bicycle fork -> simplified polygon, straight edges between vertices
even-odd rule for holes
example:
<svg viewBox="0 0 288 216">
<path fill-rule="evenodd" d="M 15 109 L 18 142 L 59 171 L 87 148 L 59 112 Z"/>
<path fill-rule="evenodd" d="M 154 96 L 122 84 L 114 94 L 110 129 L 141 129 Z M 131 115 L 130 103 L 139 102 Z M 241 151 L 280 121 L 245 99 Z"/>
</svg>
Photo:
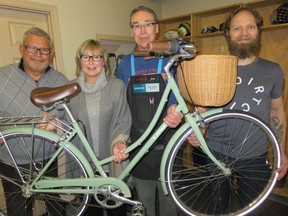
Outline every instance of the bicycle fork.
<svg viewBox="0 0 288 216">
<path fill-rule="evenodd" d="M 205 140 L 200 128 L 205 128 L 205 123 L 203 120 L 203 119 L 197 110 L 194 114 L 194 117 L 190 114 L 187 114 L 185 117 L 192 128 L 197 138 L 200 143 L 200 147 L 207 156 L 221 169 L 226 176 L 230 175 L 231 173 L 231 169 L 224 166 L 226 165 L 217 160 L 213 154 L 211 152 Z M 197 117 L 198 121 L 196 121 L 193 119 Z M 199 123 L 199 125 L 198 127 L 197 122 Z"/>
</svg>

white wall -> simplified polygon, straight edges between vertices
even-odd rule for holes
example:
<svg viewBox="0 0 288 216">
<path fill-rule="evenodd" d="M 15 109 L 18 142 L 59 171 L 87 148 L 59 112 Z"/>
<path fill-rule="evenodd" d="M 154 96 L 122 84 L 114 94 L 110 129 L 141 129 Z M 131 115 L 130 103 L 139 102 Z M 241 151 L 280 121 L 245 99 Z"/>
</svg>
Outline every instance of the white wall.
<svg viewBox="0 0 288 216">
<path fill-rule="evenodd" d="M 95 34 L 101 34 L 121 36 L 130 36 L 129 19 L 131 10 L 140 5 L 144 5 L 153 8 L 157 14 L 159 18 L 171 17 L 198 11 L 210 9 L 216 7 L 247 1 L 248 0 L 22 0 L 24 1 L 28 1 L 52 5 L 58 7 L 58 13 L 60 30 L 60 34 L 62 45 L 64 65 L 64 74 L 70 79 L 75 78 L 75 64 L 74 59 L 76 51 L 80 44 L 85 40 L 89 38 L 95 38 Z"/>
<path fill-rule="evenodd" d="M 52 5 L 58 7 L 58 13 L 62 46 L 65 75 L 70 79 L 75 78 L 75 64 L 74 60 L 77 49 L 83 41 L 89 38 L 95 38 L 95 34 L 103 34 L 125 36 L 130 36 L 129 19 L 131 10 L 140 5 L 144 5 L 153 8 L 161 18 L 161 5 L 156 2 L 154 2 L 147 0 L 76 0 L 30 0 L 28 1 Z"/>
</svg>

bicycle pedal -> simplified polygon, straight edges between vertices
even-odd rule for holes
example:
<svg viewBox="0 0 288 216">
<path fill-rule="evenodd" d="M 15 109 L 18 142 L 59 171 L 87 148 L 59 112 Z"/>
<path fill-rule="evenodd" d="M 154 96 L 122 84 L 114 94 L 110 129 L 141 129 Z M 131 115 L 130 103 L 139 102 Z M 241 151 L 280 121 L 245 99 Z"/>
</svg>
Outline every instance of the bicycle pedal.
<svg viewBox="0 0 288 216">
<path fill-rule="evenodd" d="M 144 206 L 140 205 L 136 205 L 138 206 L 133 206 L 132 209 L 132 213 L 131 211 L 132 215 L 133 216 L 145 216 L 146 214 L 145 215 L 145 210 Z"/>
</svg>

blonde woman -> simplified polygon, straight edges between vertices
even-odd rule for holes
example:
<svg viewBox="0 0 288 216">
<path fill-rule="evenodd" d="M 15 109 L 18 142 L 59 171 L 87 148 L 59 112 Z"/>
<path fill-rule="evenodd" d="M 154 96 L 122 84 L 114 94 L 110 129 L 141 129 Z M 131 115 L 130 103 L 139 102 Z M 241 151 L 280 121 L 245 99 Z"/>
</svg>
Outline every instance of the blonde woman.
<svg viewBox="0 0 288 216">
<path fill-rule="evenodd" d="M 71 82 L 77 82 L 81 87 L 81 92 L 69 102 L 69 106 L 76 119 L 82 123 L 85 129 L 87 138 L 98 158 L 104 158 L 114 154 L 114 160 L 117 164 L 128 158 L 128 154 L 124 154 L 126 147 L 126 142 L 129 138 L 131 123 L 131 117 L 129 108 L 126 97 L 126 87 L 122 80 L 117 79 L 113 77 L 109 68 L 107 53 L 100 43 L 92 38 L 83 42 L 78 49 L 76 55 L 76 72 L 77 78 Z M 108 215 L 126 215 L 125 207 L 107 211 Z M 84 215 L 99 215 L 104 214 L 102 209 L 90 208 Z M 107 167 L 107 173 L 111 176 L 113 172 L 111 167 Z M 97 210 L 102 213 L 96 214 Z"/>
</svg>

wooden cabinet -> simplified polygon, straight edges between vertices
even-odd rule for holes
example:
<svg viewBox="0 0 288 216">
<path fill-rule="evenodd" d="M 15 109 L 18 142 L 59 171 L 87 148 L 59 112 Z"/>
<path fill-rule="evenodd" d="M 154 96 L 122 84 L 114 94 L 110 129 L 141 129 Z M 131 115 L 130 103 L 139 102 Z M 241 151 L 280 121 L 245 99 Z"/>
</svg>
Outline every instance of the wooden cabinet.
<svg viewBox="0 0 288 216">
<path fill-rule="evenodd" d="M 274 54 L 273 48 L 277 47 L 277 43 L 284 43 L 283 37 L 287 36 L 288 24 L 270 25 L 270 17 L 274 10 L 280 6 L 286 0 L 272 0 L 274 1 L 266 0 L 252 1 L 244 4 L 238 4 L 206 11 L 191 14 L 191 24 L 192 32 L 191 39 L 198 45 L 200 53 L 205 54 L 228 54 L 229 52 L 227 48 L 226 41 L 222 31 L 218 31 L 214 33 L 201 34 L 203 27 L 209 27 L 214 26 L 219 29 L 219 25 L 225 21 L 229 13 L 233 10 L 239 7 L 248 7 L 256 9 L 260 14 L 263 18 L 264 24 L 262 28 L 262 47 L 260 55 L 270 59 L 279 62 L 278 56 L 275 59 L 275 56 L 271 59 L 271 56 L 267 56 L 268 52 L 267 48 Z M 275 37 L 279 37 L 279 42 Z M 268 43 L 273 46 L 268 46 L 267 43 Z M 270 43 L 275 43 L 274 46 Z"/>
<path fill-rule="evenodd" d="M 284 42 L 284 37 L 287 36 L 288 23 L 284 24 L 272 25 L 270 23 L 270 17 L 274 10 L 286 1 L 284 0 L 257 0 L 253 1 L 244 3 L 236 4 L 204 11 L 188 14 L 181 16 L 173 17 L 160 20 L 160 30 L 157 39 L 160 40 L 168 40 L 162 35 L 169 30 L 177 30 L 182 22 L 186 22 L 190 23 L 191 27 L 191 36 L 185 37 L 195 42 L 198 46 L 198 50 L 203 54 L 228 54 L 228 52 L 225 38 L 222 31 L 218 31 L 213 33 L 209 33 L 203 34 L 201 33 L 204 27 L 210 28 L 212 26 L 217 27 L 215 28 L 220 29 L 220 24 L 224 23 L 229 13 L 235 9 L 239 7 L 248 7 L 256 9 L 261 15 L 263 17 L 264 25 L 262 28 L 263 35 L 262 36 L 262 41 L 266 43 L 266 38 L 272 37 L 274 42 L 274 34 L 281 38 L 278 42 Z M 262 47 L 261 54 L 265 55 L 265 46 L 262 42 Z M 272 46 L 271 48 L 277 48 L 277 46 Z"/>
<path fill-rule="evenodd" d="M 179 29 L 179 25 L 183 22 L 186 22 L 191 23 L 191 14 L 188 14 L 186 15 L 170 18 L 160 20 L 159 26 L 160 24 L 160 30 L 157 36 L 158 36 L 158 40 L 167 40 L 164 36 L 165 32 L 167 32 L 169 30 L 177 30 Z M 186 38 L 190 39 L 190 36 L 186 37 Z"/>
<path fill-rule="evenodd" d="M 214 26 L 219 29 L 219 25 L 225 21 L 230 12 L 239 7 L 249 7 L 258 11 L 263 18 L 263 23 L 261 39 L 261 49 L 259 53 L 259 56 L 272 61 L 279 63 L 283 69 L 286 82 L 284 90 L 284 104 L 286 113 L 288 117 L 288 40 L 288 23 L 273 25 L 270 23 L 270 19 L 272 12 L 287 0 L 256 0 L 254 1 L 230 5 L 223 7 L 208 10 L 160 20 L 160 33 L 158 37 L 159 40 L 163 40 L 163 34 L 168 30 L 178 28 L 181 22 L 190 22 L 191 26 L 191 36 L 187 37 L 188 38 L 196 43 L 200 54 L 229 54 L 226 41 L 223 32 L 219 31 L 212 33 L 201 34 L 203 28 Z M 288 179 L 286 185 L 283 189 L 276 189 L 274 192 L 288 197 Z M 288 156 L 288 141 L 287 139 L 286 149 L 286 153 Z"/>
</svg>

